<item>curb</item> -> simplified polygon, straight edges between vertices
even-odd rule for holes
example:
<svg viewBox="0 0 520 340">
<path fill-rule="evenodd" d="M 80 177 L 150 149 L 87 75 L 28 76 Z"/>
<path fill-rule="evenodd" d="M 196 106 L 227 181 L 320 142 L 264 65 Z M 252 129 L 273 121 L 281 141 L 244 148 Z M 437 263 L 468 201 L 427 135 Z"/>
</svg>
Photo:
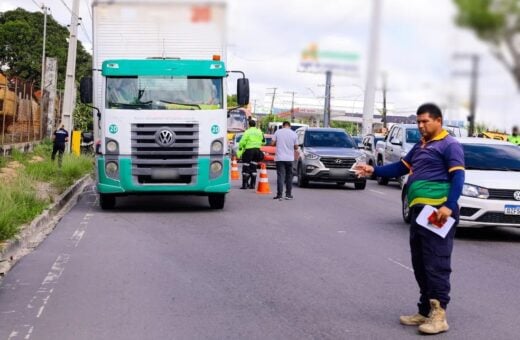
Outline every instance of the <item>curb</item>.
<svg viewBox="0 0 520 340">
<path fill-rule="evenodd" d="M 0 277 L 4 276 L 16 263 L 19 259 L 28 254 L 41 243 L 54 228 L 61 219 L 77 202 L 79 196 L 86 186 L 92 182 L 91 175 L 86 175 L 77 181 L 57 198 L 55 202 L 53 203 L 30 223 L 22 226 L 17 236 L 12 239 L 0 244 Z"/>
</svg>

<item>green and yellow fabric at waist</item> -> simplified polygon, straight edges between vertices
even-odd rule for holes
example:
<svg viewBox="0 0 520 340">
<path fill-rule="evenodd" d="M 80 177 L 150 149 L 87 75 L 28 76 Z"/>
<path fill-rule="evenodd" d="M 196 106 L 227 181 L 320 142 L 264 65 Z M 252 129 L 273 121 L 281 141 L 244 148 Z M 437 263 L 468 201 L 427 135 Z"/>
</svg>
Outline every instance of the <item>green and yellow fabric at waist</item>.
<svg viewBox="0 0 520 340">
<path fill-rule="evenodd" d="M 408 191 L 408 201 L 410 207 L 414 205 L 421 204 L 436 206 L 445 203 L 447 200 L 450 188 L 450 182 L 442 182 L 423 180 L 416 180 L 409 186 Z"/>
</svg>

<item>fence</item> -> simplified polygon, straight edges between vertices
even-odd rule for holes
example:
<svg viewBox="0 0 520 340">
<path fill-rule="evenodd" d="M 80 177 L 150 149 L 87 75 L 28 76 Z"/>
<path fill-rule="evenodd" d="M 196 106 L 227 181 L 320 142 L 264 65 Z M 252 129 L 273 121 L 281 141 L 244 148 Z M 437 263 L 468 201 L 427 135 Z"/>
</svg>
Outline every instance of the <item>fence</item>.
<svg viewBox="0 0 520 340">
<path fill-rule="evenodd" d="M 3 150 L 8 145 L 22 143 L 26 143 L 38 141 L 45 137 L 45 130 L 47 118 L 44 114 L 42 118 L 42 111 L 45 112 L 46 102 L 42 100 L 41 91 L 35 88 L 34 82 L 26 81 L 16 77 L 8 77 L 0 73 L 0 146 Z M 61 111 L 61 96 L 58 95 L 55 115 Z"/>
</svg>

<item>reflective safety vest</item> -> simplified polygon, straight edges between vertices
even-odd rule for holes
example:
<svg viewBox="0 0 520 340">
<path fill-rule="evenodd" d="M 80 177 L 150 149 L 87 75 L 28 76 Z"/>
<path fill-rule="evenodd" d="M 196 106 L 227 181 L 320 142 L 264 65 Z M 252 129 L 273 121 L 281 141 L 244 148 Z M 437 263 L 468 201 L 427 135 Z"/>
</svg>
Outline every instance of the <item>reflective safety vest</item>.
<svg viewBox="0 0 520 340">
<path fill-rule="evenodd" d="M 262 131 L 255 127 L 251 127 L 245 131 L 239 143 L 239 147 L 236 155 L 240 158 L 243 153 L 246 149 L 260 148 L 265 142 L 264 136 Z"/>
<path fill-rule="evenodd" d="M 511 135 L 508 137 L 508 141 L 517 145 L 520 145 L 520 135 L 515 136 Z"/>
</svg>

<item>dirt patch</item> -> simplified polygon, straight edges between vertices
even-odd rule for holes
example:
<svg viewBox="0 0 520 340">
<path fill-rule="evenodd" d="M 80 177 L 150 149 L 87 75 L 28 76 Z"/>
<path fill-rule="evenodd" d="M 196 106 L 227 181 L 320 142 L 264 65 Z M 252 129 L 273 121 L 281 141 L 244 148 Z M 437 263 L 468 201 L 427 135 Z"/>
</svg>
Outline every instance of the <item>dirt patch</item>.
<svg viewBox="0 0 520 340">
<path fill-rule="evenodd" d="M 42 182 L 36 182 L 35 186 L 36 194 L 37 199 L 46 201 L 47 199 L 51 202 L 55 201 L 59 194 L 57 189 L 52 187 L 50 183 Z"/>
<path fill-rule="evenodd" d="M 27 162 L 32 163 L 36 163 L 44 161 L 44 158 L 43 158 L 39 156 L 34 156 Z"/>
</svg>

